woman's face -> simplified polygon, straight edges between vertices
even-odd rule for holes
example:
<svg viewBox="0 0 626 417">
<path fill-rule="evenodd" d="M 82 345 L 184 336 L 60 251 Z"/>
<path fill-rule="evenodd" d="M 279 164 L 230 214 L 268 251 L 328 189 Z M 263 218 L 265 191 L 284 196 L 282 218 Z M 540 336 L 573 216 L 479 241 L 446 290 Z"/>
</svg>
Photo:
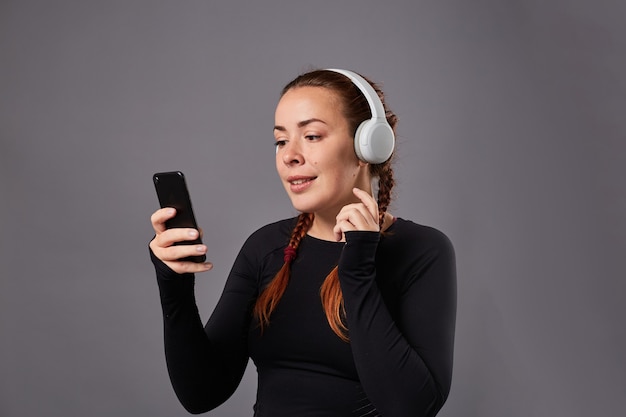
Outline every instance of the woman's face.
<svg viewBox="0 0 626 417">
<path fill-rule="evenodd" d="M 287 91 L 280 100 L 276 109 L 274 133 L 277 147 L 276 160 L 277 171 L 294 207 L 299 211 L 321 215 L 335 216 L 343 206 L 356 200 L 352 190 L 355 186 L 370 192 L 370 178 L 367 164 L 359 161 L 354 151 L 353 138 L 349 131 L 347 119 L 343 115 L 340 99 L 332 90 L 319 87 L 298 87 Z"/>
</svg>

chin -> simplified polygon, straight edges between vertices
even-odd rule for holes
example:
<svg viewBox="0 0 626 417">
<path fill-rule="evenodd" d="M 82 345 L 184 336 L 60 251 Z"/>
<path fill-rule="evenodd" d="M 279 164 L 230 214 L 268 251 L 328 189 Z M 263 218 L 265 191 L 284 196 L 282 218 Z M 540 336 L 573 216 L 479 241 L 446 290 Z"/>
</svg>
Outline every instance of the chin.
<svg viewBox="0 0 626 417">
<path fill-rule="evenodd" d="M 292 201 L 292 205 L 296 211 L 303 213 L 313 213 L 315 212 L 314 208 L 309 205 L 303 204 L 297 204 L 293 202 Z"/>
<path fill-rule="evenodd" d="M 296 210 L 303 213 L 315 213 L 319 208 L 315 202 L 307 201 L 303 198 L 299 196 L 293 196 L 289 195 L 293 207 Z"/>
</svg>

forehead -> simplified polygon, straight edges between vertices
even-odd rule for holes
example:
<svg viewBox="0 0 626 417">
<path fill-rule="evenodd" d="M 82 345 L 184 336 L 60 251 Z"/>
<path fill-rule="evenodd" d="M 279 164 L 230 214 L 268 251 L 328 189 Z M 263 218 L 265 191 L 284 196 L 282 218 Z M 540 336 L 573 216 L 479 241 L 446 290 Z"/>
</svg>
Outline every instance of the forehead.
<svg viewBox="0 0 626 417">
<path fill-rule="evenodd" d="M 319 117 L 325 115 L 328 117 L 340 117 L 342 113 L 342 104 L 339 96 L 336 92 L 324 87 L 310 87 L 298 87 L 288 90 L 280 99 L 276 109 L 276 118 L 301 117 L 305 116 L 310 117 L 314 116 Z"/>
</svg>

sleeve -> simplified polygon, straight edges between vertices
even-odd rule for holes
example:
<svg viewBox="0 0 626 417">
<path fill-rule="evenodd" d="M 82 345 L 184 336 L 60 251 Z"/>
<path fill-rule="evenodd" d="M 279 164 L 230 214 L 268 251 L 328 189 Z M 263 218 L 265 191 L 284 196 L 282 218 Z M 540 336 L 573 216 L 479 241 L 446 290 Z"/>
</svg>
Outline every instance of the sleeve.
<svg viewBox="0 0 626 417">
<path fill-rule="evenodd" d="M 401 279 L 402 285 L 400 299 L 395 322 L 385 303 L 377 283 L 375 258 L 380 233 L 360 231 L 346 233 L 346 242 L 339 264 L 339 273 L 351 346 L 357 370 L 364 389 L 370 400 L 382 415 L 399 417 L 434 416 L 444 404 L 450 389 L 451 379 L 456 309 L 456 276 L 454 251 L 446 236 L 431 228 L 432 232 L 425 247 L 421 241 L 414 259 L 398 259 L 397 262 L 408 262 L 410 275 Z M 403 242 L 404 245 L 418 246 L 416 242 Z M 383 280 L 393 277 L 377 277 Z"/>
<path fill-rule="evenodd" d="M 176 395 L 186 410 L 193 414 L 197 414 L 208 411 L 220 405 L 230 397 L 240 383 L 248 361 L 247 338 L 252 301 L 256 296 L 256 286 L 253 271 L 242 249 L 230 273 L 223 292 L 217 305 L 208 322 L 203 327 L 194 296 L 194 276 L 190 274 L 177 274 L 150 252 L 151 258 L 155 267 L 163 314 L 165 353 L 169 376 Z"/>
</svg>

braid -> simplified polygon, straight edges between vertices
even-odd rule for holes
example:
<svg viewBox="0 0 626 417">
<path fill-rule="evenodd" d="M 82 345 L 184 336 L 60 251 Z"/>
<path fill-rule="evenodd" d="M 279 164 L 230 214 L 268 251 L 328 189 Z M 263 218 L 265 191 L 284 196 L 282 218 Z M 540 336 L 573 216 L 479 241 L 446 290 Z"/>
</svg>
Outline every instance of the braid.
<svg viewBox="0 0 626 417">
<path fill-rule="evenodd" d="M 335 266 L 325 279 L 320 289 L 320 295 L 325 314 L 330 327 L 337 336 L 345 342 L 349 342 L 348 329 L 344 322 L 345 310 L 344 301 L 339 281 L 338 270 L 338 266 Z"/>
<path fill-rule="evenodd" d="M 379 174 L 378 208 L 379 210 L 379 225 L 382 231 L 385 215 L 392 199 L 392 190 L 395 184 L 391 162 L 386 162 L 380 167 Z"/>
<path fill-rule="evenodd" d="M 308 231 L 313 223 L 314 215 L 307 213 L 301 213 L 298 218 L 297 223 L 292 233 L 288 246 L 289 246 L 296 250 L 299 246 L 301 241 Z"/>
<path fill-rule="evenodd" d="M 290 265 L 296 254 L 302 239 L 311 227 L 315 215 L 306 213 L 301 213 L 294 228 L 288 245 L 285 249 L 285 262 L 274 278 L 262 292 L 257 299 L 253 310 L 253 314 L 257 319 L 262 332 L 265 326 L 269 325 L 269 319 L 285 291 L 290 277 Z"/>
</svg>

